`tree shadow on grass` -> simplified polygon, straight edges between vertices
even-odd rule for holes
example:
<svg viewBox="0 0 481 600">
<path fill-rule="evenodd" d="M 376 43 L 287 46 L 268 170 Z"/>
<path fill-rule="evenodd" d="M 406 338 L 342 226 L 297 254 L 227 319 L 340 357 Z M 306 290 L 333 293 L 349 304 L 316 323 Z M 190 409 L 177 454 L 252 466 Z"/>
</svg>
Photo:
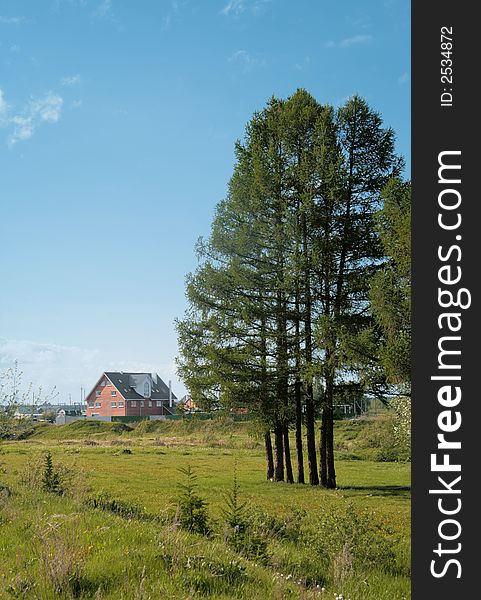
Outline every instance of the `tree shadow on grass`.
<svg viewBox="0 0 481 600">
<path fill-rule="evenodd" d="M 403 498 L 410 498 L 411 486 L 382 485 L 373 486 L 367 485 L 365 486 L 338 486 L 340 491 L 348 492 L 352 491 L 361 493 L 368 496 L 391 496 Z"/>
</svg>

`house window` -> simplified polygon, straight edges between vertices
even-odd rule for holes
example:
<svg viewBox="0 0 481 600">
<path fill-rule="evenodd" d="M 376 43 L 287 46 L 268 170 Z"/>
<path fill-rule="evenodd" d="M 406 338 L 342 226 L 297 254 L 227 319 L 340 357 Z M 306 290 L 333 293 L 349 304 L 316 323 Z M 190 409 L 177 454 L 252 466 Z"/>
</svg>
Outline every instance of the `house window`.
<svg viewBox="0 0 481 600">
<path fill-rule="evenodd" d="M 131 407 L 136 407 L 136 401 L 134 400 L 132 401 L 131 402 Z"/>
<path fill-rule="evenodd" d="M 101 403 L 100 402 L 96 402 L 95 404 L 95 408 L 99 408 L 101 407 Z"/>
<path fill-rule="evenodd" d="M 161 400 L 157 400 L 156 402 L 156 406 L 159 407 L 163 406 L 162 405 L 162 401 Z"/>
<path fill-rule="evenodd" d="M 101 394 L 101 390 L 96 390 L 96 395 L 98 398 Z"/>
<path fill-rule="evenodd" d="M 149 382 L 146 381 L 144 384 L 144 397 L 146 398 L 150 397 L 150 386 Z"/>
<path fill-rule="evenodd" d="M 116 390 L 112 390 L 111 392 L 111 396 L 116 396 Z"/>
<path fill-rule="evenodd" d="M 103 387 L 106 385 L 106 381 L 104 380 L 99 384 Z"/>
<path fill-rule="evenodd" d="M 144 407 L 144 403 L 143 399 L 140 403 L 140 406 L 143 407 Z"/>
<path fill-rule="evenodd" d="M 118 407 L 117 406 L 117 405 L 116 401 L 112 401 L 111 403 L 111 407 L 114 408 Z"/>
<path fill-rule="evenodd" d="M 149 407 L 152 407 L 152 401 L 149 401 L 148 404 Z"/>
<path fill-rule="evenodd" d="M 119 409 L 120 407 L 124 407 L 124 403 L 123 401 L 119 401 L 118 404 Z"/>
</svg>

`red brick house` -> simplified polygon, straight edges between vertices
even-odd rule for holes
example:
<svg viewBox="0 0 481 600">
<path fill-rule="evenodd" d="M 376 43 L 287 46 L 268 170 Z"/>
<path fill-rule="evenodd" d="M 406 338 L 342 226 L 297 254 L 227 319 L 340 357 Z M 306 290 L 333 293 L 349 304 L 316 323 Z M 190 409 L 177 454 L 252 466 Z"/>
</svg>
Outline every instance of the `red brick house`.
<svg viewBox="0 0 481 600">
<path fill-rule="evenodd" d="M 138 416 L 145 417 L 160 415 L 168 415 L 174 413 L 174 404 L 177 399 L 170 387 L 165 384 L 156 373 L 104 372 L 86 398 L 87 408 L 86 417 Z"/>
<path fill-rule="evenodd" d="M 190 395 L 186 395 L 181 399 L 180 403 L 183 407 L 185 411 L 190 412 L 197 410 L 198 408 L 197 406 Z"/>
</svg>

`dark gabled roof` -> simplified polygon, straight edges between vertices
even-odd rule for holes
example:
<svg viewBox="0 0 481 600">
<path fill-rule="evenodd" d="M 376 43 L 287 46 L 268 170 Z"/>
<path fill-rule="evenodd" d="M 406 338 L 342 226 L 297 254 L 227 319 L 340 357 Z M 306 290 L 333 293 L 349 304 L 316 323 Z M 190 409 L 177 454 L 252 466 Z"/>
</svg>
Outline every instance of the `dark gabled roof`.
<svg viewBox="0 0 481 600">
<path fill-rule="evenodd" d="M 57 414 L 59 414 L 63 411 L 65 415 L 66 416 L 78 416 L 82 415 L 82 410 L 76 409 L 68 409 L 62 408 L 57 411 Z"/>
<path fill-rule="evenodd" d="M 130 387 L 130 375 L 151 375 L 151 373 L 127 372 L 105 372 L 105 374 L 112 383 L 125 399 L 139 399 L 143 401 L 144 397 L 138 394 L 135 390 Z M 161 378 L 157 375 L 157 382 L 152 381 L 152 388 L 151 399 L 155 400 L 158 399 L 169 400 L 169 388 Z M 172 400 L 174 401 L 178 399 L 172 391 Z"/>
</svg>

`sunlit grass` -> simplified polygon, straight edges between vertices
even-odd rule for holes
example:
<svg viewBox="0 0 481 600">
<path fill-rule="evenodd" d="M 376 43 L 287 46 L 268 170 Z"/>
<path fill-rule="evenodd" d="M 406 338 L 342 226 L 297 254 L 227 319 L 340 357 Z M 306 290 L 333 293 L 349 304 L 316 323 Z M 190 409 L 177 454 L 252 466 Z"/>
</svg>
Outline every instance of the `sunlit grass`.
<svg viewBox="0 0 481 600">
<path fill-rule="evenodd" d="M 113 433 L 106 426 L 89 436 L 82 427 L 79 431 L 51 427 L 26 441 L 4 443 L 0 453 L 0 482 L 10 487 L 12 496 L 3 500 L 0 522 L 0 598 L 56 598 L 52 581 L 74 567 L 61 559 L 62 547 L 77 552 L 79 569 L 69 597 L 126 599 L 170 598 L 174 600 L 195 597 L 254 599 L 273 598 L 332 598 L 337 592 L 352 600 L 401 600 L 409 598 L 410 468 L 407 464 L 341 460 L 337 461 L 338 489 L 330 491 L 303 485 L 268 482 L 265 477 L 263 448 L 249 434 L 250 424 L 212 426 L 176 424 L 152 431 Z M 396 572 L 385 571 L 383 565 L 355 570 L 336 586 L 327 572 L 320 574 L 315 552 L 301 534 L 298 541 L 274 538 L 269 541 L 270 563 L 263 565 L 239 557 L 224 544 L 222 536 L 221 514 L 224 493 L 232 486 L 234 464 L 243 500 L 247 501 L 247 512 L 262 511 L 282 520 L 297 510 L 304 511 L 301 523 L 307 539 L 314 531 L 321 514 L 342 514 L 350 503 L 361 515 L 365 511 L 386 528 L 396 555 Z M 160 521 L 127 520 L 107 512 L 91 509 L 83 501 L 29 489 L 20 484 L 20 475 L 48 449 L 52 452 L 54 463 L 60 461 L 84 472 L 92 494 L 107 492 L 114 498 L 143 507 L 148 514 L 161 517 Z M 189 534 L 172 527 L 169 520 L 175 512 L 181 468 L 191 464 L 196 470 L 199 494 L 207 501 L 209 515 L 215 522 L 216 536 L 209 538 Z M 217 572 L 228 567 L 233 560 L 231 589 Z M 46 572 L 50 563 L 46 551 L 58 562 L 60 574 Z M 320 585 L 304 584 L 311 576 L 327 582 L 325 593 Z M 306 579 L 300 584 L 294 580 L 302 575 Z M 128 446 L 132 454 L 121 453 Z M 188 595 L 191 588 L 197 590 L 193 596 Z"/>
</svg>

